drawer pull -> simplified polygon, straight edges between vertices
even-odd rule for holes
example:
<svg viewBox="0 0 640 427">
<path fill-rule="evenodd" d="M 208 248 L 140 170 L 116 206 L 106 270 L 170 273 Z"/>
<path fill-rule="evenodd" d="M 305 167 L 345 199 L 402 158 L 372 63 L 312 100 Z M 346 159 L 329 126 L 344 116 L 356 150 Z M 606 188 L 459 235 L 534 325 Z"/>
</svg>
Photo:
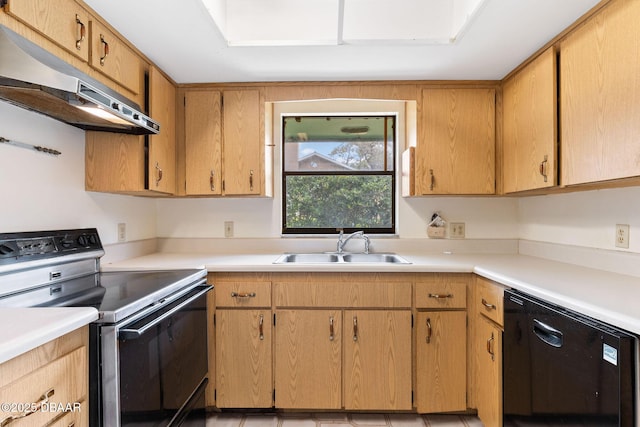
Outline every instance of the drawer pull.
<svg viewBox="0 0 640 427">
<path fill-rule="evenodd" d="M 426 342 L 428 344 L 430 344 L 432 335 L 432 329 L 431 320 L 432 319 L 428 318 L 426 320 L 427 331 Z"/>
<path fill-rule="evenodd" d="M 329 340 L 332 341 L 334 340 L 334 320 L 333 316 L 330 316 L 329 319 Z"/>
<path fill-rule="evenodd" d="M 481 301 L 481 302 L 485 308 L 486 307 L 487 309 L 494 310 L 497 308 L 496 305 L 489 303 L 483 298 Z"/>
<path fill-rule="evenodd" d="M 429 293 L 428 296 L 429 298 L 440 299 L 453 298 L 453 294 L 449 293 L 450 294 L 435 294 Z"/>
<path fill-rule="evenodd" d="M 256 297 L 256 293 L 255 292 L 247 293 L 245 292 L 241 293 L 235 292 L 231 292 L 231 297 L 236 298 L 251 298 Z"/>
<path fill-rule="evenodd" d="M 353 341 L 356 342 L 358 341 L 358 329 L 357 316 L 354 316 L 353 319 Z"/>
<path fill-rule="evenodd" d="M 487 351 L 491 356 L 491 360 L 494 361 L 495 359 L 494 345 L 494 341 L 495 341 L 493 332 L 492 331 L 491 336 L 487 341 Z"/>
<path fill-rule="evenodd" d="M 49 400 L 55 393 L 55 389 L 49 389 L 35 402 L 25 411 L 21 413 L 7 417 L 0 421 L 0 427 L 4 427 L 10 425 L 13 421 L 28 417 L 34 413 L 39 411 L 43 405 L 47 404 Z"/>
</svg>

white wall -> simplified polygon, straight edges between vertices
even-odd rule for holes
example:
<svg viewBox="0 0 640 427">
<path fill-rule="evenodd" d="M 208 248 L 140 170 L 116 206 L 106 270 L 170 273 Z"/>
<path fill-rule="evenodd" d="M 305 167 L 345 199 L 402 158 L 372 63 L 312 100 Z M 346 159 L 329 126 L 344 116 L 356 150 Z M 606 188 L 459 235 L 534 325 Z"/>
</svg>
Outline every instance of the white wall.
<svg viewBox="0 0 640 427">
<path fill-rule="evenodd" d="M 520 198 L 518 209 L 519 237 L 523 239 L 594 248 L 640 253 L 640 187 L 599 190 L 543 196 Z M 630 224 L 630 246 L 628 250 L 615 248 L 615 224 Z"/>
<path fill-rule="evenodd" d="M 0 144 L 0 232 L 31 231 L 54 229 L 97 227 L 104 244 L 117 242 L 117 222 L 127 222 L 128 241 L 156 237 L 156 200 L 136 197 L 93 193 L 84 191 L 84 131 L 49 118 L 14 106 L 0 100 L 0 137 L 50 148 L 63 152 L 58 156 L 49 155 L 5 144 Z"/>
</svg>

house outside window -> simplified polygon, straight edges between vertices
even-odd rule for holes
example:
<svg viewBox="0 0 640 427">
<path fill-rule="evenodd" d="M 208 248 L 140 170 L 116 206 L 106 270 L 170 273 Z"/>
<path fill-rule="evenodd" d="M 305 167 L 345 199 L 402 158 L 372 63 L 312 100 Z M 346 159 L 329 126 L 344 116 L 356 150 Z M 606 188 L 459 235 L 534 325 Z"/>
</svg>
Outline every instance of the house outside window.
<svg viewBox="0 0 640 427">
<path fill-rule="evenodd" d="M 368 233 L 391 234 L 396 233 L 396 187 L 395 183 L 396 143 L 396 115 L 350 115 L 346 116 L 314 115 L 303 116 L 295 115 L 282 117 L 283 146 L 282 155 L 282 208 L 282 234 L 335 234 L 338 229 L 347 232 L 362 230 Z"/>
</svg>

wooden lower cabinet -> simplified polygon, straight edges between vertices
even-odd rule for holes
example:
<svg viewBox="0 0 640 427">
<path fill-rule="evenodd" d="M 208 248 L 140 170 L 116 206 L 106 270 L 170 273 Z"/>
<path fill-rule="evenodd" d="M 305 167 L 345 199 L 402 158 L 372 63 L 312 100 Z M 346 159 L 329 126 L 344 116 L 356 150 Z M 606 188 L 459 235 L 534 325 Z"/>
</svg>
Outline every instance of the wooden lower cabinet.
<svg viewBox="0 0 640 427">
<path fill-rule="evenodd" d="M 476 402 L 479 417 L 486 427 L 502 427 L 502 331 L 500 327 L 490 321 L 483 316 L 479 316 L 476 326 L 475 345 L 477 361 L 476 368 Z"/>
<path fill-rule="evenodd" d="M 275 407 L 287 409 L 341 409 L 342 403 L 342 310 L 276 310 L 275 343 Z"/>
<path fill-rule="evenodd" d="M 216 348 L 216 406 L 220 408 L 267 408 L 272 407 L 273 398 L 272 389 L 272 319 L 271 310 L 227 309 L 218 309 L 215 314 Z"/>
<path fill-rule="evenodd" d="M 215 302 L 208 306 L 215 311 L 214 341 L 210 346 L 215 372 L 215 399 L 208 399 L 208 404 L 221 408 L 273 408 L 289 410 L 413 411 L 424 413 L 466 411 L 466 377 L 467 373 L 466 292 L 470 275 L 452 275 L 357 273 L 289 273 L 211 273 L 209 278 L 215 286 Z M 415 321 L 418 335 L 425 335 L 426 318 L 432 319 L 432 347 L 416 346 Z"/>
<path fill-rule="evenodd" d="M 467 409 L 466 388 L 467 362 L 466 364 L 467 332 L 466 311 L 430 311 L 417 313 L 416 338 L 416 370 L 419 374 L 416 380 L 416 405 L 418 413 L 430 413 L 463 411 Z"/>
<path fill-rule="evenodd" d="M 0 402 L 17 404 L 21 407 L 0 409 L 0 426 L 44 426 L 73 425 L 77 427 L 85 427 L 89 425 L 88 390 L 88 327 L 85 326 L 0 364 Z M 12 417 L 25 411 L 25 406 L 31 402 L 34 407 L 47 408 L 47 410 L 37 410 L 22 419 L 12 420 Z"/>
<path fill-rule="evenodd" d="M 412 410 L 411 327 L 411 312 L 407 310 L 396 311 L 388 310 L 346 310 L 344 314 L 344 407 L 348 410 Z"/>
</svg>

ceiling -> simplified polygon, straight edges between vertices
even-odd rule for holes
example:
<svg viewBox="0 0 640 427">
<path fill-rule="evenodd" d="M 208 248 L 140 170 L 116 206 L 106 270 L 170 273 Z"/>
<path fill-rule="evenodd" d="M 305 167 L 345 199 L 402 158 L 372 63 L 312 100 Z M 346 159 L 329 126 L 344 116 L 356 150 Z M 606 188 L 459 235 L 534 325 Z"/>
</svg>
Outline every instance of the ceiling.
<svg viewBox="0 0 640 427">
<path fill-rule="evenodd" d="M 411 80 L 499 80 L 600 1 L 597 0 L 486 0 L 478 11 L 462 36 L 453 44 L 374 42 L 328 46 L 267 46 L 263 47 L 229 46 L 211 17 L 201 0 L 84 0 L 89 5 L 178 83 L 292 81 Z M 402 29 L 403 21 L 390 14 L 390 25 Z M 313 20 L 313 15 L 303 19 Z"/>
</svg>

